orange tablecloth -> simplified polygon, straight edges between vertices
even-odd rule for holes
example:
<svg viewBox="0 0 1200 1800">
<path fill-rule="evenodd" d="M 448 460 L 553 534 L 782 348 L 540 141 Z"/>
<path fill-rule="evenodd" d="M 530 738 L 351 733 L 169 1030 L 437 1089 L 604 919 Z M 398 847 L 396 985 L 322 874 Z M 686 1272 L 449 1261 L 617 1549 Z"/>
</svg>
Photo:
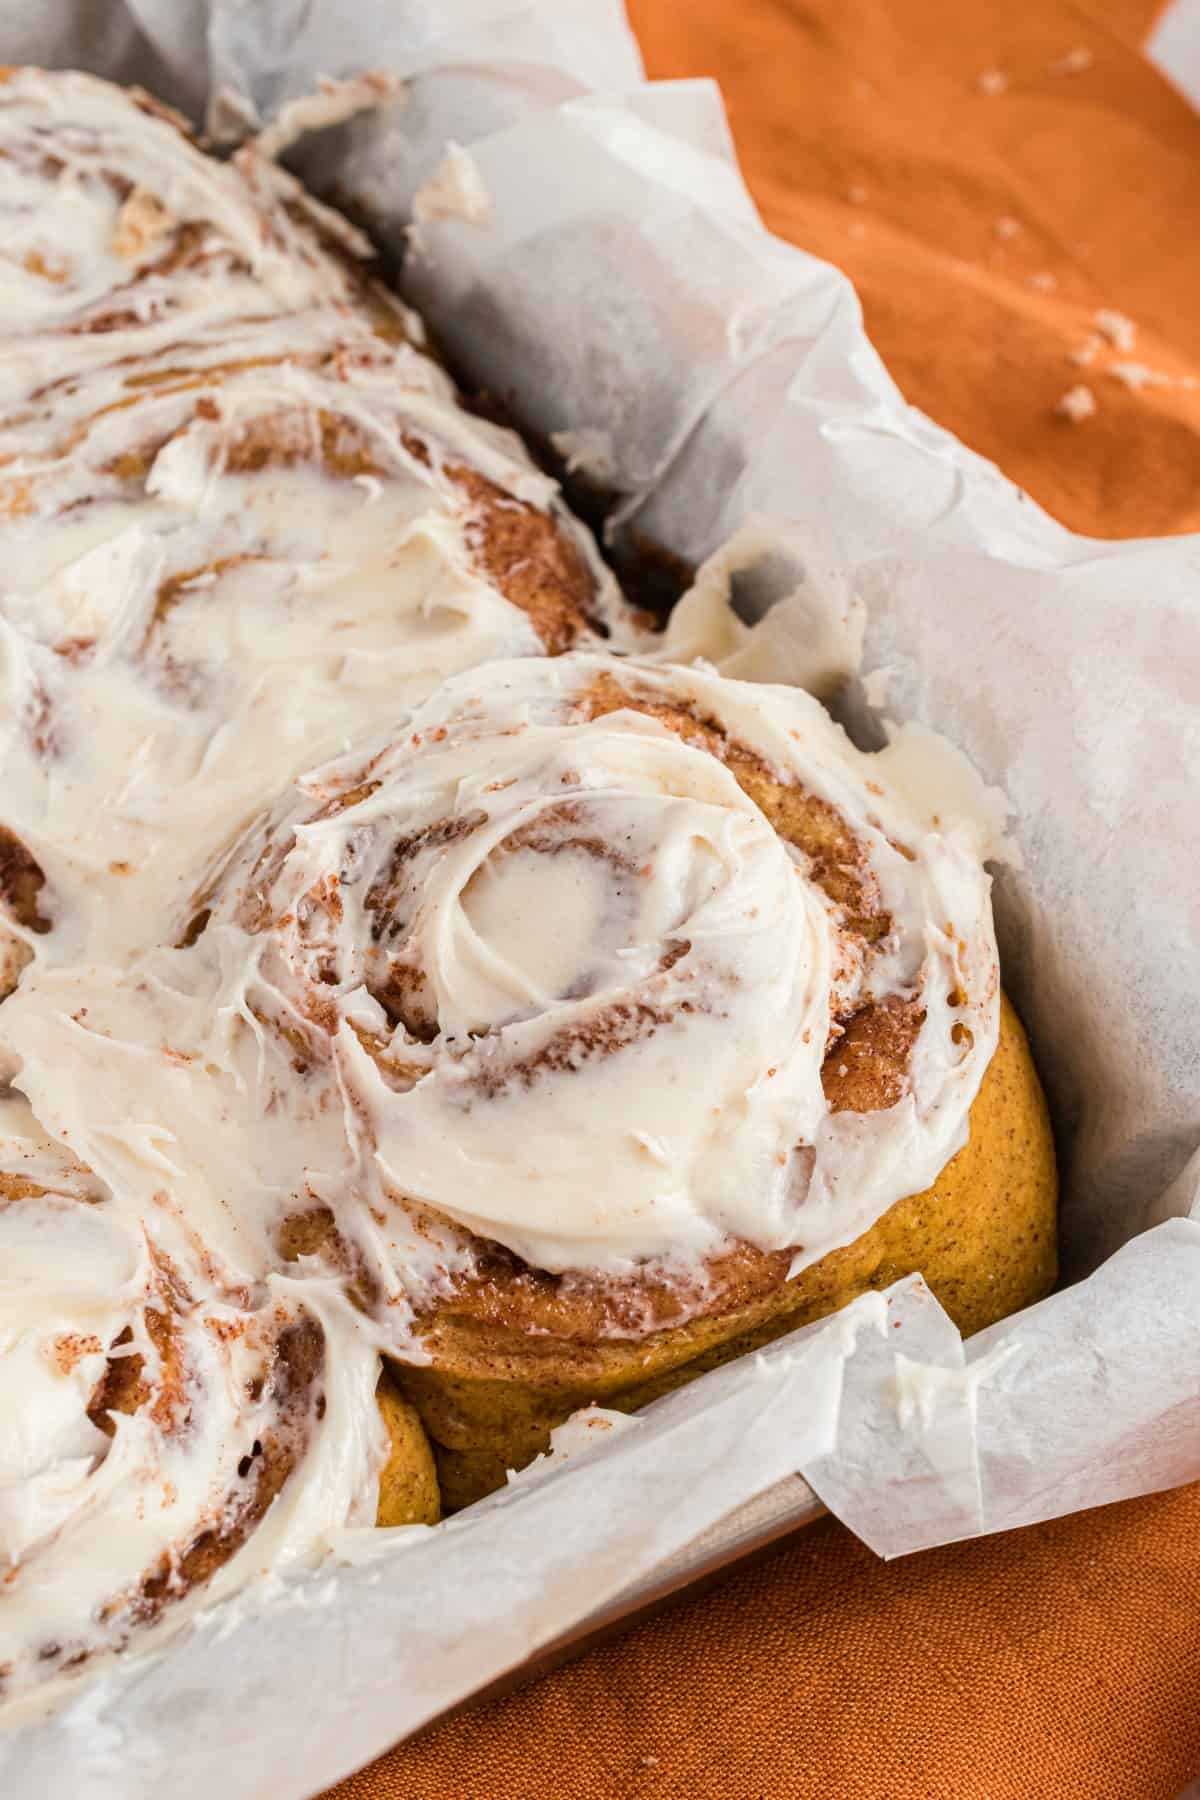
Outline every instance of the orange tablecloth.
<svg viewBox="0 0 1200 1800">
<path fill-rule="evenodd" d="M 1000 464 L 1048 508 L 1077 528 L 1108 536 L 1200 529 L 1200 376 L 1200 120 L 1135 53 L 1155 9 L 1144 0 L 633 0 L 632 14 L 653 76 L 715 74 L 722 81 L 748 179 L 772 228 L 846 267 L 860 289 L 870 332 L 908 396 Z M 1200 1772 L 1200 1486 L 885 1565 L 829 1520 L 706 1596 L 648 1623 L 523 1692 L 440 1726 L 336 1789 L 336 1800 L 598 1800 L 627 1795 L 673 1800 L 1170 1800 Z M 1098 308 L 1118 311 L 1137 325 L 1132 349 L 1109 345 L 1082 365 Z M 1096 411 L 1077 423 L 1056 414 L 1056 402 L 1077 383 L 1089 388 Z M 1108 372 L 1115 361 L 1151 370 L 1150 379 Z"/>
</svg>

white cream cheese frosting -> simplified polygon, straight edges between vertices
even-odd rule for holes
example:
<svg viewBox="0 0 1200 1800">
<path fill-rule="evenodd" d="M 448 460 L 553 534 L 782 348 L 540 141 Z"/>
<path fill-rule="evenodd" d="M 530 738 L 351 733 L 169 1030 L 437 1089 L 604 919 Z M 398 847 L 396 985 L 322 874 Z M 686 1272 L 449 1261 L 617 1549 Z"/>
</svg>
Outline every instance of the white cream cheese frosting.
<svg viewBox="0 0 1200 1800">
<path fill-rule="evenodd" d="M 204 1218 L 202 1231 L 249 1280 L 264 1276 L 284 1219 L 321 1205 L 382 1301 L 384 1341 L 403 1351 L 420 1307 L 447 1273 L 470 1265 L 470 1242 L 437 1221 L 506 1247 L 539 1269 L 619 1277 L 656 1260 L 692 1270 L 731 1241 L 795 1252 L 794 1271 L 861 1234 L 897 1200 L 930 1184 L 966 1138 L 968 1111 L 998 1037 L 999 982 L 988 887 L 969 826 L 943 817 L 936 829 L 886 773 L 887 755 L 863 755 L 809 695 L 651 663 L 579 653 L 491 665 L 445 682 L 392 740 L 317 770 L 249 832 L 200 897 L 205 925 L 192 945 L 147 956 L 128 974 L 87 968 L 23 981 L 0 1024 L 37 1111 L 113 1184 L 151 1195 L 165 1168 Z M 809 857 L 779 835 L 722 757 L 637 708 L 657 703 L 717 725 L 784 785 L 836 811 L 862 863 L 857 878 L 888 918 L 884 935 L 864 939 L 814 877 Z M 890 1000 L 919 1003 L 920 1017 L 895 1103 L 866 1114 L 832 1108 L 821 1075 L 846 1019 Z M 591 716 L 600 686 L 611 710 Z"/>
<path fill-rule="evenodd" d="M 809 695 L 652 660 L 588 539 L 515 437 L 470 415 L 422 344 L 421 324 L 361 275 L 361 240 L 258 154 L 212 162 L 165 117 L 89 77 L 18 72 L 0 85 L 0 516 L 0 995 L 0 1072 L 25 1098 L 0 1090 L 0 1693 L 12 1697 L 170 1627 L 188 1612 L 372 1519 L 384 1441 L 374 1395 L 381 1351 L 420 1361 L 428 1311 L 497 1244 L 539 1269 L 601 1284 L 653 1270 L 696 1284 L 730 1244 L 790 1255 L 793 1272 L 862 1234 L 895 1200 L 928 1186 L 958 1148 L 998 1031 L 999 984 L 982 837 L 968 781 L 931 798 L 922 754 L 860 754 Z M 838 1044 L 857 1018 L 894 1004 L 913 1024 L 894 1094 L 870 1112 L 832 1102 Z M 824 818 L 835 849 L 810 853 L 769 815 L 768 787 Z"/>
<path fill-rule="evenodd" d="M 634 637 L 613 580 L 515 436 L 469 414 L 423 344 L 420 322 L 359 272 L 360 240 L 268 161 L 248 150 L 226 165 L 201 154 L 173 124 L 91 77 L 19 71 L 0 87 L 0 507 L 7 551 L 0 579 L 0 824 L 15 834 L 46 877 L 41 908 L 55 929 L 33 947 L 44 960 L 122 959 L 156 938 L 148 913 L 175 905 L 195 865 L 292 777 L 364 733 L 391 723 L 448 673 L 498 655 L 539 654 L 547 647 L 536 617 L 509 598 L 486 534 L 535 517 L 556 534 L 583 613 L 579 636 Z"/>
<path fill-rule="evenodd" d="M 344 1297 L 327 1284 L 272 1276 L 256 1295 L 222 1280 L 218 1263 L 199 1247 L 191 1256 L 175 1237 L 170 1254 L 149 1219 L 123 1201 L 42 1133 L 23 1102 L 0 1099 L 0 1692 L 10 1700 L 155 1630 L 264 1571 L 309 1555 L 329 1532 L 374 1520 L 383 1431 L 372 1403 L 379 1358 Z M 109 1370 L 128 1371 L 124 1398 L 104 1385 Z"/>
<path fill-rule="evenodd" d="M 368 243 L 253 148 L 222 164 L 203 154 L 159 107 L 84 75 L 17 70 L 0 79 L 0 499 L 6 553 L 0 575 L 0 996 L 25 978 L 102 983 L 172 937 L 179 912 L 211 859 L 302 770 L 406 715 L 446 674 L 497 655 L 536 656 L 570 641 L 639 642 L 612 577 L 516 436 L 470 414 L 425 346 L 422 322 L 362 273 Z M 228 1151 L 227 1179 L 181 1119 L 156 1115 L 161 1041 L 122 1058 L 113 1042 L 78 1082 L 66 1072 L 40 1124 L 13 1098 L 0 1105 L 0 1171 L 20 1184 L 0 1210 L 0 1692 L 10 1695 L 180 1617 L 194 1588 L 210 1598 L 354 1521 L 370 1525 L 384 1440 L 375 1400 L 378 1348 L 337 1281 L 284 1267 L 236 1206 L 248 1161 L 231 1122 L 197 1109 Z M 106 1369 L 137 1354 L 146 1394 L 109 1422 L 102 1404 Z M 320 1338 L 319 1372 L 288 1394 L 283 1350 L 302 1327 Z M 171 1391 L 149 1319 L 169 1319 L 187 1396 Z M 257 1517 L 258 1445 L 275 1434 L 279 1490 Z M 246 1108 L 241 1120 L 278 1179 L 287 1157 Z M 83 997 L 63 1026 L 75 1050 L 96 1048 Z M 212 1573 L 196 1572 L 196 1544 L 216 1541 Z M 0 1030 L 0 1083 L 17 1062 Z"/>
</svg>

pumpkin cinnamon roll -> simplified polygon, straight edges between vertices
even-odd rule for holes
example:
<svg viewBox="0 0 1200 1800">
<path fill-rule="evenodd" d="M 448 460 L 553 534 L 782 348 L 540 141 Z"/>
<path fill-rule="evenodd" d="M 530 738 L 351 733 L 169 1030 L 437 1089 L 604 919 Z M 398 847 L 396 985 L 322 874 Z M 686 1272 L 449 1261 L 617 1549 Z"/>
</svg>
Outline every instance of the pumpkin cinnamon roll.
<svg viewBox="0 0 1200 1800">
<path fill-rule="evenodd" d="M 84 75 L 21 69 L 0 80 L 0 506 L 6 545 L 0 660 L 7 702 L 0 720 L 0 832 L 38 876 L 42 941 L 14 903 L 0 849 L 0 901 L 6 942 L 0 981 L 21 961 L 121 960 L 152 943 L 209 856 L 300 771 L 400 716 L 447 674 L 494 657 L 553 655 L 580 644 L 633 644 L 641 632 L 591 543 L 515 435 L 472 415 L 426 347 L 421 322 L 370 276 L 368 243 L 252 147 L 221 163 L 201 152 L 178 120 L 148 99 Z"/>
<path fill-rule="evenodd" d="M 509 664 L 451 679 L 388 741 L 319 770 L 247 834 L 180 924 L 181 947 L 149 970 L 157 1041 L 196 1040 L 208 1074 L 162 1090 L 151 1106 L 177 1129 L 193 1109 L 201 1157 L 213 1104 L 249 1151 L 233 1210 L 257 1257 L 339 1278 L 372 1325 L 434 1441 L 446 1503 L 464 1504 L 545 1447 L 550 1428 L 585 1401 L 631 1406 L 727 1357 L 918 1269 L 967 1331 L 1041 1296 L 1054 1280 L 1054 1161 L 1044 1104 L 1019 1024 L 1002 998 L 987 878 L 971 824 L 914 790 L 907 764 L 858 751 L 810 696 L 691 670 L 582 653 Z M 106 1045 L 148 1028 L 128 1023 L 129 996 L 89 1019 Z M 51 1051 L 25 1032 L 30 1077 L 48 1094 Z"/>
<path fill-rule="evenodd" d="M 150 1227 L 70 1154 L 44 1136 L 21 1101 L 0 1097 L 0 1255 L 5 1327 L 0 1345 L 0 1698 L 11 1699 L 148 1637 L 243 1584 L 250 1575 L 309 1555 L 322 1536 L 347 1524 L 429 1522 L 438 1515 L 430 1453 L 411 1408 L 388 1386 L 373 1409 L 377 1356 L 340 1295 L 275 1277 L 254 1294 L 228 1281 L 175 1224 L 167 1207 Z"/>
</svg>

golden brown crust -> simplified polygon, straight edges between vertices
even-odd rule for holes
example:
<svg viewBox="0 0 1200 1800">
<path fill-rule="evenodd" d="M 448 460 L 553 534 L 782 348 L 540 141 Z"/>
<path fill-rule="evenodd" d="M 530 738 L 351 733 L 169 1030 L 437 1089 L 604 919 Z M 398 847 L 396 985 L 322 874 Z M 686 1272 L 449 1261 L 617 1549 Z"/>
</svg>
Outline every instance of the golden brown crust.
<svg viewBox="0 0 1200 1800">
<path fill-rule="evenodd" d="M 919 1270 L 966 1335 L 1044 1296 L 1056 1276 L 1055 1223 L 1057 1188 L 1053 1145 L 1045 1103 L 1023 1031 L 1009 1002 L 1003 999 L 1000 1041 L 971 1112 L 971 1138 L 928 1191 L 901 1201 L 856 1242 L 825 1257 L 790 1283 L 776 1262 L 775 1281 L 677 1325 L 634 1339 L 590 1336 L 586 1316 L 572 1335 L 552 1336 L 550 1313 L 500 1316 L 507 1295 L 455 1297 L 431 1317 L 425 1342 L 433 1357 L 431 1366 L 395 1367 L 396 1382 L 418 1409 L 434 1445 L 447 1510 L 487 1493 L 505 1467 L 519 1467 L 548 1447 L 550 1430 L 578 1407 L 594 1401 L 630 1411 L 702 1372 L 841 1307 L 857 1295 Z"/>
<path fill-rule="evenodd" d="M 624 1279 L 540 1272 L 497 1244 L 474 1240 L 478 1264 L 471 1274 L 454 1279 L 451 1293 L 422 1322 L 435 1341 L 451 1322 L 463 1332 L 473 1323 L 489 1333 L 543 1334 L 555 1346 L 626 1336 L 643 1338 L 668 1326 L 758 1303 L 776 1292 L 792 1259 L 790 1252 L 763 1252 L 744 1242 L 709 1260 L 701 1278 L 691 1284 L 661 1272 L 643 1271 Z M 624 672 L 598 676 L 579 704 L 579 716 L 591 720 L 621 709 L 640 711 L 719 759 L 787 841 L 807 856 L 815 880 L 844 912 L 848 929 L 869 945 L 891 928 L 859 842 L 836 808 L 775 771 L 757 753 L 731 736 L 721 723 L 653 692 Z M 905 1090 L 909 1056 L 924 1015 L 918 1002 L 892 997 L 861 1007 L 840 1024 L 826 1058 L 821 1078 L 832 1109 L 872 1112 L 895 1104 Z M 548 1043 L 523 1078 L 533 1080 L 541 1067 L 577 1066 L 584 1055 L 609 1053 L 657 1024 L 649 1009 L 622 1008 L 589 1021 L 590 1042 Z M 390 967 L 388 987 L 367 981 L 376 999 L 418 1039 L 428 1035 L 420 995 L 403 984 L 402 972 Z M 383 920 L 395 911 L 404 861 L 428 840 L 428 831 L 420 844 L 406 840 L 395 848 L 392 865 L 398 874 L 367 901 Z M 571 845 L 611 860 L 618 854 L 613 846 L 570 837 Z M 445 830 L 461 835 L 474 827 L 470 816 L 446 821 Z M 573 803 L 565 800 L 556 812 L 568 814 Z"/>
<path fill-rule="evenodd" d="M 610 1347 L 623 1368 L 631 1343 L 643 1346 L 647 1368 L 658 1365 L 658 1340 L 667 1332 L 700 1333 L 693 1347 L 701 1349 L 711 1322 L 734 1320 L 749 1328 L 775 1311 L 792 1259 L 791 1251 L 764 1252 L 745 1242 L 731 1244 L 691 1279 L 651 1264 L 625 1277 L 540 1271 L 503 1247 L 442 1222 L 472 1252 L 471 1268 L 448 1279 L 417 1317 L 417 1325 L 435 1361 L 434 1387 L 447 1366 L 478 1380 L 520 1381 L 523 1368 L 568 1370 L 570 1381 L 606 1381 Z M 624 707 L 643 712 L 720 759 L 790 843 L 802 852 L 851 932 L 867 947 L 891 927 L 860 844 L 837 809 L 778 772 L 716 721 L 662 698 L 625 670 L 596 678 L 578 708 L 590 720 Z M 911 1052 L 925 1015 L 919 1000 L 894 995 L 847 1012 L 834 1026 L 821 1074 L 831 1111 L 874 1112 L 895 1105 L 906 1090 Z M 365 902 L 377 925 L 368 955 L 367 986 L 394 1022 L 401 1021 L 413 1039 L 429 1041 L 437 1027 L 420 974 L 390 957 L 390 942 L 403 937 L 415 899 L 408 885 L 407 867 L 417 853 L 470 831 L 477 821 L 466 815 L 438 823 L 398 843 Z M 588 1038 L 549 1039 L 519 1076 L 531 1084 L 547 1069 L 576 1068 L 589 1057 L 607 1055 L 658 1024 L 652 1006 L 621 1003 L 588 1019 Z M 322 1254 L 345 1269 L 347 1251 L 328 1214 L 285 1221 L 281 1243 L 285 1255 Z M 555 842 L 613 861 L 620 848 L 570 832 L 572 799 L 557 806 Z M 418 1219 L 419 1209 L 399 1195 L 393 1197 Z M 252 881 L 247 905 L 259 907 Z M 382 1068 L 383 1048 L 369 1045 Z M 544 813 L 533 830 L 545 830 Z M 257 912 L 248 927 L 262 926 Z"/>
<path fill-rule="evenodd" d="M 556 1275 L 535 1269 L 504 1248 L 491 1242 L 481 1245 L 476 1272 L 457 1281 L 448 1297 L 421 1320 L 434 1344 L 447 1329 L 466 1330 L 478 1325 L 490 1343 L 496 1331 L 526 1339 L 534 1356 L 542 1345 L 552 1356 L 563 1343 L 586 1345 L 603 1338 L 648 1338 L 656 1330 L 681 1323 L 694 1314 L 744 1305 L 775 1291 L 786 1275 L 792 1252 L 762 1252 L 741 1243 L 707 1262 L 703 1278 L 690 1285 L 666 1271 L 645 1271 L 626 1279 L 603 1280 L 585 1275 Z"/>
<path fill-rule="evenodd" d="M 348 1297 L 364 1311 L 370 1312 L 379 1298 L 377 1280 L 361 1253 L 337 1229 L 332 1210 L 323 1206 L 316 1206 L 308 1210 L 286 1214 L 275 1231 L 275 1247 L 285 1263 L 293 1263 L 304 1257 L 320 1257 L 325 1264 L 336 1268 L 345 1282 Z"/>
<path fill-rule="evenodd" d="M 438 1523 L 442 1508 L 434 1457 L 417 1410 L 401 1396 L 389 1374 L 381 1375 L 376 1397 L 391 1449 L 380 1475 L 376 1525 L 382 1527 Z"/>
</svg>

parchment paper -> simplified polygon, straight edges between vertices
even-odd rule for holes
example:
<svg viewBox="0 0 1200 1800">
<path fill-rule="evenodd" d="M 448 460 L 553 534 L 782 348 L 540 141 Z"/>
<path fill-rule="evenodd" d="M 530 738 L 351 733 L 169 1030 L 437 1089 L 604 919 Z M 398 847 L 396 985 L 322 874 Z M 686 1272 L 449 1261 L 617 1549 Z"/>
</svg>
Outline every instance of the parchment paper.
<svg viewBox="0 0 1200 1800">
<path fill-rule="evenodd" d="M 19 8 L 0 25 L 0 56 L 83 65 L 150 85 L 193 110 L 235 85 L 262 118 L 327 76 L 384 68 L 409 78 L 402 100 L 297 145 L 296 161 L 313 184 L 357 201 L 398 251 L 417 191 L 436 174 L 448 140 L 464 147 L 487 196 L 482 216 L 425 217 L 414 232 L 404 282 L 462 368 L 623 494 L 615 534 L 638 531 L 709 567 L 705 592 L 731 590 L 740 612 L 767 613 L 742 655 L 826 687 L 842 675 L 841 714 L 865 742 L 902 719 L 942 730 L 1011 801 L 1021 866 L 1000 870 L 996 895 L 1007 981 L 1027 1022 L 1054 1107 L 1064 1165 L 1063 1262 L 1078 1284 L 965 1345 L 918 1278 L 700 1381 L 624 1425 L 603 1414 L 571 1427 L 552 1461 L 444 1527 L 342 1541 L 331 1560 L 213 1613 L 158 1656 L 128 1658 L 79 1690 L 51 1725 L 28 1723 L 0 1740 L 0 1782 L 5 1793 L 187 1799 L 309 1795 L 527 1655 L 784 1475 L 799 1469 L 836 1514 L 886 1556 L 1200 1477 L 1200 890 L 1195 879 L 1200 777 L 1200 541 L 1094 543 L 1060 529 L 993 469 L 904 404 L 864 336 L 853 290 L 835 270 L 767 236 L 737 175 L 716 90 L 707 82 L 642 86 L 626 26 L 612 4 L 443 0 L 441 4 L 128 0 L 128 15 L 68 4 Z"/>
<path fill-rule="evenodd" d="M 1156 19 L 1145 44 L 1146 55 L 1196 106 L 1200 106 L 1200 0 L 1171 0 Z"/>
</svg>

